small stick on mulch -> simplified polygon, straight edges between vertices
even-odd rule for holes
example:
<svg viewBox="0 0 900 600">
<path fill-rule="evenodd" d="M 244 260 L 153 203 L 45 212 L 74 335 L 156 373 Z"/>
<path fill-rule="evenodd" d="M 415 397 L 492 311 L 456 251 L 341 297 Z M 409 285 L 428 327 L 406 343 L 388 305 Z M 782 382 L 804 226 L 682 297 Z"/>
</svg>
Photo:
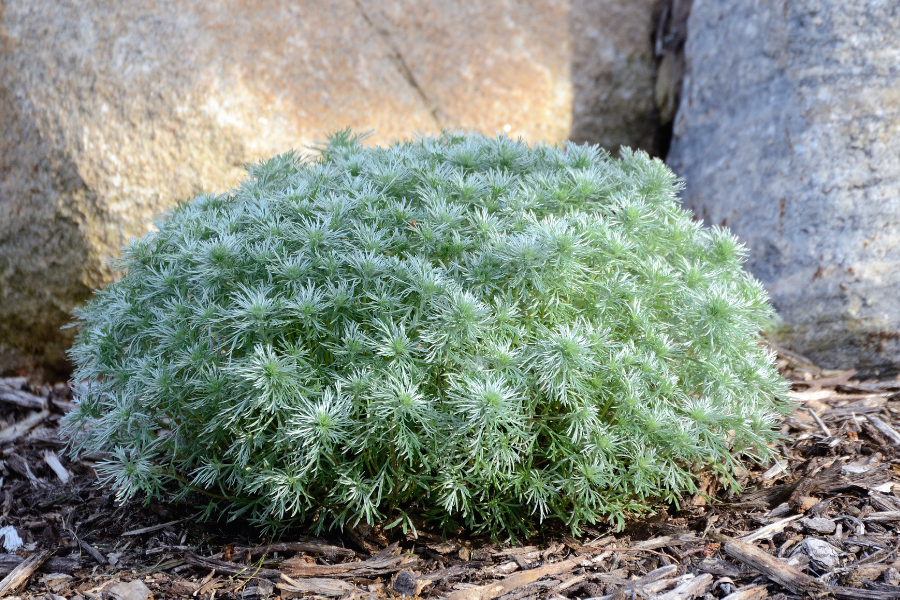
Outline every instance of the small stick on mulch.
<svg viewBox="0 0 900 600">
<path fill-rule="evenodd" d="M 350 549 L 317 542 L 282 542 L 280 543 L 272 543 L 262 546 L 255 546 L 251 547 L 239 546 L 234 547 L 234 552 L 238 554 L 243 554 L 250 553 L 251 556 L 257 556 L 274 552 L 299 552 L 311 554 L 323 554 L 330 560 L 336 560 L 341 558 L 348 559 L 356 557 L 356 552 Z"/>
<path fill-rule="evenodd" d="M 80 547 L 86 552 L 100 565 L 104 565 L 108 562 L 104 556 L 95 548 L 91 545 L 80 538 L 76 537 L 76 539 Z"/>
<path fill-rule="evenodd" d="M 162 530 L 170 526 L 174 525 L 196 518 L 200 513 L 177 520 L 137 529 L 125 532 L 120 534 L 121 537 L 137 536 Z"/>
<path fill-rule="evenodd" d="M 206 570 L 214 570 L 217 572 L 234 576 L 238 575 L 259 577 L 276 581 L 280 579 L 281 571 L 273 569 L 263 568 L 256 569 L 253 565 L 241 565 L 225 561 L 210 558 L 202 557 L 192 553 L 187 553 L 184 558 L 188 563 Z"/>
</svg>

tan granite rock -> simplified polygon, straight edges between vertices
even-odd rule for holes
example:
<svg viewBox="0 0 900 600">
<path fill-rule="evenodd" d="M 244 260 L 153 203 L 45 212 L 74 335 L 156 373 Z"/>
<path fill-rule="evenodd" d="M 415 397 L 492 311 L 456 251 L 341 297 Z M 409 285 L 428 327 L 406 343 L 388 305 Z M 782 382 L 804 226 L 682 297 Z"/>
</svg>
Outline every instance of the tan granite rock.
<svg viewBox="0 0 900 600">
<path fill-rule="evenodd" d="M 900 367 L 900 88 L 900 7 L 894 2 L 845 2 L 841 0 L 799 0 L 788 2 L 745 0 L 694 0 L 687 33 L 687 72 L 668 162 L 686 181 L 685 204 L 709 224 L 726 224 L 750 246 L 749 269 L 766 285 L 785 324 L 781 334 L 785 343 L 827 368 L 860 367 L 872 374 L 894 374 Z"/>
<path fill-rule="evenodd" d="M 178 1 L 174 0 L 8 0 L 0 4 L 0 324 L 0 372 L 67 371 L 65 355 L 73 331 L 58 329 L 70 320 L 70 310 L 115 275 L 106 261 L 133 237 L 146 233 L 149 219 L 179 199 L 230 187 L 242 176 L 244 164 L 322 139 L 326 133 L 346 126 L 375 132 L 372 141 L 379 143 L 448 127 L 508 132 L 513 136 L 554 143 L 568 137 L 615 147 L 624 144 L 652 149 L 654 133 L 652 29 L 656 0 L 548 0 L 473 2 L 438 0 L 271 0 Z"/>
</svg>

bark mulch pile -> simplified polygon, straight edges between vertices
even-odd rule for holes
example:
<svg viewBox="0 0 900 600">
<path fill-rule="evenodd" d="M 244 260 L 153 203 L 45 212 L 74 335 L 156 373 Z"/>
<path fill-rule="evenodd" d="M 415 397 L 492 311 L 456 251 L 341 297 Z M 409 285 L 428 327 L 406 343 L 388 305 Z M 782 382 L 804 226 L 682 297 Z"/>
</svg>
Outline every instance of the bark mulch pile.
<svg viewBox="0 0 900 600">
<path fill-rule="evenodd" d="M 798 409 L 782 423 L 782 458 L 775 466 L 742 474 L 743 494 L 725 493 L 712 477 L 704 478 L 704 493 L 617 532 L 591 529 L 579 541 L 552 527 L 512 547 L 457 531 L 445 538 L 423 525 L 417 535 L 364 527 L 315 540 L 300 530 L 287 530 L 279 540 L 263 539 L 241 523 L 199 522 L 199 511 L 189 502 L 117 503 L 110 492 L 97 486 L 93 466 L 104 457 L 92 456 L 69 462 L 57 433 L 60 417 L 73 406 L 65 383 L 36 389 L 20 378 L 0 379 L 0 591 L 0 597 L 145 600 L 149 598 L 337 598 L 355 600 L 413 597 L 458 600 L 535 600 L 573 598 L 688 600 L 830 597 L 858 600 L 900 598 L 900 380 L 858 381 L 854 372 L 823 371 L 804 359 L 779 348 L 780 368 L 793 382 Z"/>
</svg>

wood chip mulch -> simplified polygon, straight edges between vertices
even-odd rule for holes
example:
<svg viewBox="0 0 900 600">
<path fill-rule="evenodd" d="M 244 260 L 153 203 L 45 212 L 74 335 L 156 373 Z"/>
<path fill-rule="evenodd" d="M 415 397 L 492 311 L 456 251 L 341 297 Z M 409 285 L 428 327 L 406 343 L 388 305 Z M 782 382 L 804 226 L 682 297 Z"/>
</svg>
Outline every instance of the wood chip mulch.
<svg viewBox="0 0 900 600">
<path fill-rule="evenodd" d="M 0 598 L 96 600 L 299 598 L 365 600 L 408 597 L 456 600 L 555 600 L 570 599 L 749 600 L 821 597 L 860 600 L 900 599 L 900 380 L 858 381 L 854 371 L 826 371 L 778 347 L 781 371 L 792 381 L 797 408 L 782 424 L 781 460 L 772 467 L 742 473 L 743 494 L 723 492 L 713 477 L 703 478 L 703 493 L 617 532 L 598 528 L 577 541 L 555 525 L 512 547 L 457 531 L 447 539 L 423 525 L 417 536 L 363 526 L 316 540 L 300 530 L 287 530 L 279 540 L 263 539 L 245 524 L 200 522 L 192 502 L 117 502 L 110 492 L 97 486 L 93 467 L 103 456 L 68 461 L 57 433 L 61 415 L 73 407 L 66 383 L 35 388 L 22 378 L 0 379 L 0 591 Z"/>
</svg>

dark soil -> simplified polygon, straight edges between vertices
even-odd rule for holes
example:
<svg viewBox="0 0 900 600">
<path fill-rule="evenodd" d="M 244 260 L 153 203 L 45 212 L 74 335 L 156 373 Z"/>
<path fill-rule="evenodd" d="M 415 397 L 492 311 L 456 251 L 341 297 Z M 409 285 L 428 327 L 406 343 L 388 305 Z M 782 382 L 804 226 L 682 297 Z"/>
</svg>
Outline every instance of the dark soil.
<svg viewBox="0 0 900 600">
<path fill-rule="evenodd" d="M 365 526 L 316 539 L 299 530 L 286 530 L 278 540 L 263 538 L 241 523 L 199 522 L 200 511 L 189 502 L 117 502 L 112 492 L 97 486 L 93 467 L 103 456 L 68 461 L 57 433 L 61 413 L 71 408 L 67 385 L 32 387 L 23 379 L 0 379 L 0 526 L 11 526 L 24 543 L 15 553 L 0 554 L 0 597 L 90 599 L 198 598 L 389 597 L 448 597 L 452 600 L 535 600 L 547 598 L 631 598 L 752 600 L 770 597 L 900 598 L 900 482 L 900 380 L 857 381 L 854 372 L 823 371 L 797 355 L 779 349 L 781 369 L 793 382 L 798 409 L 782 423 L 782 460 L 771 468 L 754 469 L 742 475 L 743 494 L 723 492 L 714 476 L 703 477 L 704 493 L 617 532 L 599 527 L 577 540 L 556 524 L 513 546 L 457 532 L 446 539 L 423 524 L 417 536 Z"/>
</svg>

